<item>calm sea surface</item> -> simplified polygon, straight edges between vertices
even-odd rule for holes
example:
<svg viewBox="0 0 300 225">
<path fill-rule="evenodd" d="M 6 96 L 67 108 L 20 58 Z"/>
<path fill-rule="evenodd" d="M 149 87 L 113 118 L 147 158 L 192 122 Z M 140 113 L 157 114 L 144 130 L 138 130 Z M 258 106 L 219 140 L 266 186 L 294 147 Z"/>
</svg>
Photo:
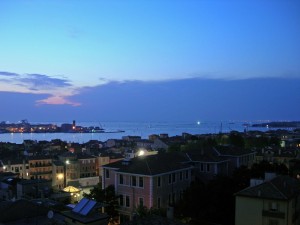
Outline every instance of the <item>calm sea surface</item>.
<svg viewBox="0 0 300 225">
<path fill-rule="evenodd" d="M 120 130 L 125 131 L 120 133 L 8 133 L 0 134 L 0 142 L 23 143 L 24 140 L 35 140 L 39 141 L 43 140 L 50 141 L 53 139 L 60 139 L 64 141 L 71 142 L 84 143 L 90 140 L 96 140 L 105 141 L 114 138 L 119 139 L 123 136 L 131 135 L 140 136 L 143 138 L 147 139 L 150 134 L 157 134 L 166 133 L 171 136 L 180 135 L 184 132 L 192 134 L 203 134 L 210 133 L 229 132 L 234 130 L 239 131 L 243 131 L 247 127 L 248 130 L 254 130 L 267 131 L 269 128 L 254 128 L 244 125 L 247 124 L 257 123 L 255 122 L 234 122 L 228 121 L 210 122 L 196 121 L 191 123 L 182 123 L 160 122 L 152 122 L 154 123 L 143 122 L 77 122 L 77 126 L 100 126 L 105 129 L 106 132 L 112 132 Z M 52 124 L 61 125 L 61 121 L 56 123 L 51 122 Z M 31 122 L 32 124 L 36 123 Z"/>
</svg>

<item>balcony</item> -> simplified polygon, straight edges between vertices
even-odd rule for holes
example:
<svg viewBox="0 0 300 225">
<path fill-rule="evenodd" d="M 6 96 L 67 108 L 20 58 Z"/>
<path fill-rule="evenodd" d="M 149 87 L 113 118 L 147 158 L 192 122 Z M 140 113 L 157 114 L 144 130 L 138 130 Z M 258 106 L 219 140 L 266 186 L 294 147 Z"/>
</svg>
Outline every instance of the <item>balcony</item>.
<svg viewBox="0 0 300 225">
<path fill-rule="evenodd" d="M 30 172 L 30 175 L 39 175 L 52 174 L 52 171 L 42 171 L 38 172 Z"/>
<path fill-rule="evenodd" d="M 285 213 L 277 211 L 265 210 L 262 211 L 262 216 L 276 218 L 285 219 Z"/>
<path fill-rule="evenodd" d="M 50 167 L 53 165 L 51 163 L 48 163 L 44 164 L 30 164 L 31 169 L 32 168 L 43 167 Z"/>
</svg>

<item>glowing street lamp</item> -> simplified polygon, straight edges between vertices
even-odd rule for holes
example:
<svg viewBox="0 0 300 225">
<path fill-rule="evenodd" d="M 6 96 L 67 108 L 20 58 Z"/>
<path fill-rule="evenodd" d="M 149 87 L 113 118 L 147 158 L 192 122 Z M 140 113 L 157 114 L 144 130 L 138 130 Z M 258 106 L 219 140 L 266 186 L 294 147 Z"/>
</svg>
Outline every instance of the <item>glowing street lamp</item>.
<svg viewBox="0 0 300 225">
<path fill-rule="evenodd" d="M 139 150 L 138 155 L 138 156 L 142 156 L 145 155 L 145 151 L 143 150 Z"/>
</svg>

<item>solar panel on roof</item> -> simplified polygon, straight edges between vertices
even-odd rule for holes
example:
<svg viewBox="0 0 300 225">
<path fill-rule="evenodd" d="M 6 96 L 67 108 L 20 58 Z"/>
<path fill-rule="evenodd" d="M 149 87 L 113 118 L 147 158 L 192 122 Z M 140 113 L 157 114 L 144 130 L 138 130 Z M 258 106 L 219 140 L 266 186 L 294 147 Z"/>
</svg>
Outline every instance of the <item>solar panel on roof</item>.
<svg viewBox="0 0 300 225">
<path fill-rule="evenodd" d="M 89 201 L 88 199 L 84 198 L 82 199 L 81 199 L 79 203 L 76 205 L 72 211 L 76 213 L 79 213 Z"/>
<path fill-rule="evenodd" d="M 86 216 L 93 208 L 96 204 L 96 201 L 90 200 L 82 209 L 79 213 L 82 215 Z"/>
</svg>

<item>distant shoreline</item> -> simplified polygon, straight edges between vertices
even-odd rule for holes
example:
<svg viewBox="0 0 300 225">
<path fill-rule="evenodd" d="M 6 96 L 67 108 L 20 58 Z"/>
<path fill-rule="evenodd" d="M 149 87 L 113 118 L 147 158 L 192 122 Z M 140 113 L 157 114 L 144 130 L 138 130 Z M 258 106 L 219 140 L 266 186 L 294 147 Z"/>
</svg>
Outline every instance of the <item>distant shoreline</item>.
<svg viewBox="0 0 300 225">
<path fill-rule="evenodd" d="M 77 126 L 75 121 L 74 119 L 72 124 L 66 123 L 65 123 L 60 126 L 59 126 L 52 124 L 42 124 L 44 123 L 36 124 L 30 124 L 27 120 L 23 120 L 19 123 L 11 123 L 1 122 L 0 125 L 0 133 L 24 133 L 31 134 L 31 133 L 35 134 L 39 133 L 43 134 L 50 133 L 121 133 L 126 131 L 121 130 L 109 131 L 105 131 L 102 127 L 96 126 L 90 126 L 86 127 L 82 126 Z"/>
<path fill-rule="evenodd" d="M 250 125 L 253 127 L 261 127 L 278 128 L 300 128 L 300 121 L 284 122 L 285 121 L 281 122 L 274 122 L 262 123 Z"/>
</svg>

